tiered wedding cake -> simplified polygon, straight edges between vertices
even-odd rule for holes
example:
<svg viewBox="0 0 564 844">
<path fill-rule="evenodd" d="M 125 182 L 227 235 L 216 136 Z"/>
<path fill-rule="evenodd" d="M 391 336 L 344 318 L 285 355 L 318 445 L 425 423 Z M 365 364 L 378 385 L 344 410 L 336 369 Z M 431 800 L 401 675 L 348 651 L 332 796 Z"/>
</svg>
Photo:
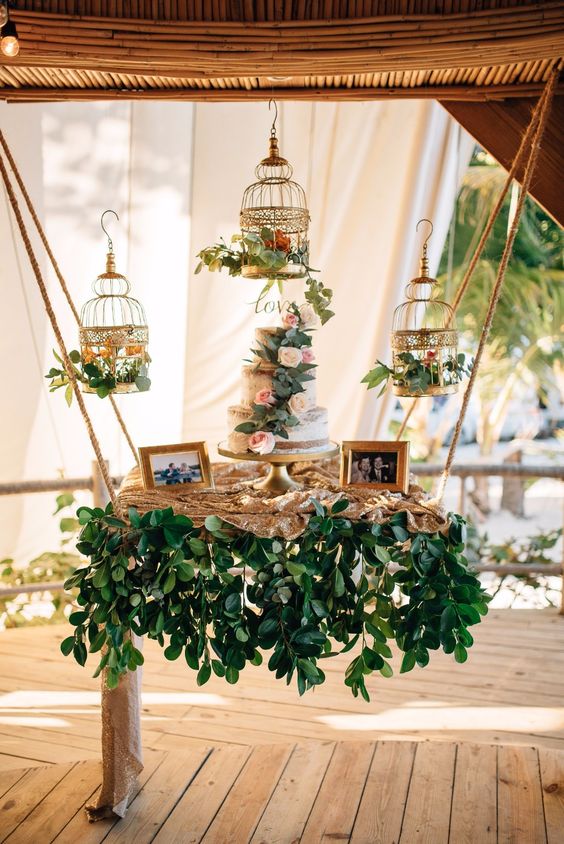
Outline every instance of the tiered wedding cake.
<svg viewBox="0 0 564 844">
<path fill-rule="evenodd" d="M 327 409 L 317 406 L 314 356 L 308 331 L 296 309 L 295 319 L 286 313 L 284 328 L 256 328 L 252 363 L 242 367 L 241 403 L 228 408 L 228 446 L 230 451 L 237 453 L 255 452 L 265 454 L 272 452 L 298 452 L 317 451 L 329 445 Z"/>
</svg>

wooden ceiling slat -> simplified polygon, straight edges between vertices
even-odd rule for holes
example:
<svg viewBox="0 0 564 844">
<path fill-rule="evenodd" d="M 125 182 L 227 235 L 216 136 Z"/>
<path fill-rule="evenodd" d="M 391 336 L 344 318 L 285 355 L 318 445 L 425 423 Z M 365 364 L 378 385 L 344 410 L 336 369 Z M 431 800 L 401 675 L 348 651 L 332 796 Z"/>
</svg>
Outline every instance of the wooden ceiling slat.
<svg viewBox="0 0 564 844">
<path fill-rule="evenodd" d="M 57 98 L 59 78 L 60 98 L 91 97 L 95 90 L 108 97 L 115 79 L 118 97 L 145 87 L 156 94 L 161 90 L 185 98 L 190 91 L 199 91 L 217 99 L 271 96 L 319 98 L 397 96 L 449 95 L 471 100 L 517 95 L 534 96 L 555 61 L 564 53 L 564 0 L 547 0 L 533 3 L 516 0 L 451 0 L 447 4 L 432 0 L 207 0 L 84 0 L 28 0 L 12 13 L 19 29 L 21 48 L 19 56 L 9 61 L 10 68 L 22 68 L 22 76 L 1 76 L 0 96 L 8 99 L 25 98 L 26 87 L 35 96 L 44 79 L 51 98 Z M 25 67 L 32 73 L 23 84 Z M 19 78 L 18 87 L 7 80 Z"/>
<path fill-rule="evenodd" d="M 18 23 L 38 23 L 43 27 L 57 27 L 63 24 L 76 22 L 81 28 L 123 29 L 133 31 L 170 32 L 218 35 L 235 35 L 239 32 L 244 34 L 251 32 L 281 39 L 292 37 L 303 37 L 304 32 L 310 31 L 318 36 L 329 33 L 340 35 L 357 32 L 373 33 L 380 31 L 433 31 L 433 27 L 447 31 L 452 30 L 465 31 L 470 27 L 476 30 L 490 29 L 497 24 L 508 30 L 527 22 L 542 24 L 553 19 L 561 20 L 563 3 L 558 0 L 549 0 L 520 9 L 515 8 L 510 18 L 503 14 L 501 9 L 480 17 L 476 12 L 469 16 L 435 16 L 406 19 L 400 16 L 385 18 L 380 17 L 361 19 L 306 21 L 294 20 L 283 25 L 260 22 L 244 23 L 225 21 L 220 22 L 144 20 L 140 18 L 80 16 L 33 12 L 17 9 L 11 13 Z"/>
<path fill-rule="evenodd" d="M 491 90 L 485 87 L 446 85 L 437 88 L 397 87 L 390 83 L 388 87 L 359 88 L 347 87 L 346 81 L 349 77 L 341 77 L 339 87 L 319 86 L 280 89 L 276 95 L 277 100 L 313 100 L 317 101 L 332 100 L 363 101 L 375 99 L 434 99 L 445 97 L 454 101 L 467 102 L 483 102 L 486 97 L 489 102 L 505 101 L 514 96 L 515 86 L 492 86 Z M 183 86 L 145 92 L 156 96 L 147 96 L 147 100 L 163 98 L 179 101 L 264 101 L 270 98 L 272 93 L 270 88 L 226 88 L 223 79 L 190 79 L 184 81 Z M 0 88 L 1 96 L 9 102 L 48 101 L 68 100 L 139 99 L 138 87 L 131 84 L 131 79 L 127 88 L 118 83 L 114 91 L 110 86 L 102 91 L 95 88 L 80 88 L 66 89 L 64 98 L 58 88 L 43 88 L 43 95 L 39 96 L 42 88 L 37 86 L 10 87 Z M 538 95 L 542 89 L 540 83 L 522 88 L 525 96 L 532 98 Z M 109 78 L 118 79 L 115 74 L 107 73 Z"/>
</svg>

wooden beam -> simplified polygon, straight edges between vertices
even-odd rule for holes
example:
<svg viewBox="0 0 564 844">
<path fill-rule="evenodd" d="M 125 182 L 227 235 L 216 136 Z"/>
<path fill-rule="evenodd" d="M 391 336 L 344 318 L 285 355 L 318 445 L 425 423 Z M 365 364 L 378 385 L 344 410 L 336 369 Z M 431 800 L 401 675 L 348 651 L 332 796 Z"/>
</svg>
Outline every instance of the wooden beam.
<svg viewBox="0 0 564 844">
<path fill-rule="evenodd" d="M 518 84 L 522 81 L 519 68 L 525 61 L 557 60 L 564 52 L 564 2 L 546 2 L 515 6 L 509 15 L 506 8 L 481 15 L 474 12 L 464 14 L 400 15 L 347 20 L 288 21 L 286 25 L 249 23 L 144 21 L 113 17 L 81 17 L 69 15 L 48 15 L 14 10 L 11 16 L 18 26 L 21 50 L 6 66 L 82 69 L 161 76 L 180 76 L 205 79 L 213 77 L 335 75 L 420 71 L 446 72 L 455 69 L 474 68 L 478 76 L 485 70 L 502 66 L 515 67 L 515 72 L 509 81 Z"/>
<path fill-rule="evenodd" d="M 509 170 L 525 130 L 529 122 L 534 101 L 522 97 L 500 102 L 457 102 L 445 100 L 440 101 L 443 106 L 505 169 Z M 564 193 L 562 189 L 562 173 L 564 169 L 564 101 L 561 96 L 553 100 L 552 110 L 546 128 L 530 193 L 539 203 L 560 225 L 564 225 Z M 518 173 L 518 180 L 522 179 L 522 168 Z"/>
<path fill-rule="evenodd" d="M 259 101 L 269 101 L 274 96 L 279 100 L 320 101 L 364 101 L 394 99 L 437 99 L 438 89 L 431 87 L 390 87 L 371 87 L 351 88 L 345 87 L 301 88 L 235 88 L 193 87 L 131 88 L 47 87 L 33 86 L 11 87 L 0 87 L 0 99 L 12 103 L 119 100 L 148 100 L 228 102 Z M 442 86 L 441 93 L 458 101 L 479 102 L 516 97 L 520 94 L 535 99 L 544 85 L 536 83 L 524 87 L 524 91 L 513 86 Z M 558 91 L 564 95 L 564 83 Z"/>
</svg>

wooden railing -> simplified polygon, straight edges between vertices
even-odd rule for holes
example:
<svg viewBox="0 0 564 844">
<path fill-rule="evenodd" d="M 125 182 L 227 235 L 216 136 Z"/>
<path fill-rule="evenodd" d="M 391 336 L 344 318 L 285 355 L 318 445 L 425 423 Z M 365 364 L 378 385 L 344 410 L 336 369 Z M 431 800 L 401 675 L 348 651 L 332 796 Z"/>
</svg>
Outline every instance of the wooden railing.
<svg viewBox="0 0 564 844">
<path fill-rule="evenodd" d="M 535 478 L 549 478 L 564 481 L 564 466 L 515 463 L 479 463 L 454 465 L 451 470 L 451 477 L 458 477 L 460 481 L 459 504 L 458 511 L 464 516 L 467 508 L 467 482 L 469 477 L 497 477 L 518 479 Z M 62 479 L 22 481 L 7 483 L 0 483 L 0 495 L 13 495 L 83 490 L 91 490 L 93 497 L 93 505 L 105 507 L 109 499 L 103 481 L 98 464 L 94 461 L 92 465 L 92 475 L 88 477 Z M 487 563 L 474 565 L 473 569 L 479 572 L 491 572 L 507 574 L 539 574 L 561 576 L 563 580 L 563 598 L 560 612 L 564 615 L 564 555 L 562 564 L 536 564 L 496 565 Z M 57 582 L 38 583 L 11 587 L 0 587 L 0 598 L 15 594 L 63 590 L 63 581 Z M 426 463 L 412 463 L 409 470 L 418 477 L 436 477 L 442 473 L 444 467 L 440 464 Z M 117 489 L 123 480 L 123 476 L 112 476 L 113 484 Z"/>
</svg>

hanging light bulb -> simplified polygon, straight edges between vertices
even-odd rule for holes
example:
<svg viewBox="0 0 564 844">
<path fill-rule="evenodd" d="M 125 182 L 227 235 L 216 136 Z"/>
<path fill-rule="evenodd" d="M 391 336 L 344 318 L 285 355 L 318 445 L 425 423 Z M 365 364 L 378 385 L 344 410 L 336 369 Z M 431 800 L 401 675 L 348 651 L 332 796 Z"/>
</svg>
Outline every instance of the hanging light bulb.
<svg viewBox="0 0 564 844">
<path fill-rule="evenodd" d="M 8 14 L 8 9 L 7 0 L 0 0 L 0 27 L 3 27 L 7 23 L 9 15 Z"/>
<path fill-rule="evenodd" d="M 20 48 L 15 24 L 9 20 L 3 27 L 1 32 L 2 38 L 0 44 L 0 49 L 3 54 L 8 57 L 14 57 L 18 55 Z"/>
</svg>

